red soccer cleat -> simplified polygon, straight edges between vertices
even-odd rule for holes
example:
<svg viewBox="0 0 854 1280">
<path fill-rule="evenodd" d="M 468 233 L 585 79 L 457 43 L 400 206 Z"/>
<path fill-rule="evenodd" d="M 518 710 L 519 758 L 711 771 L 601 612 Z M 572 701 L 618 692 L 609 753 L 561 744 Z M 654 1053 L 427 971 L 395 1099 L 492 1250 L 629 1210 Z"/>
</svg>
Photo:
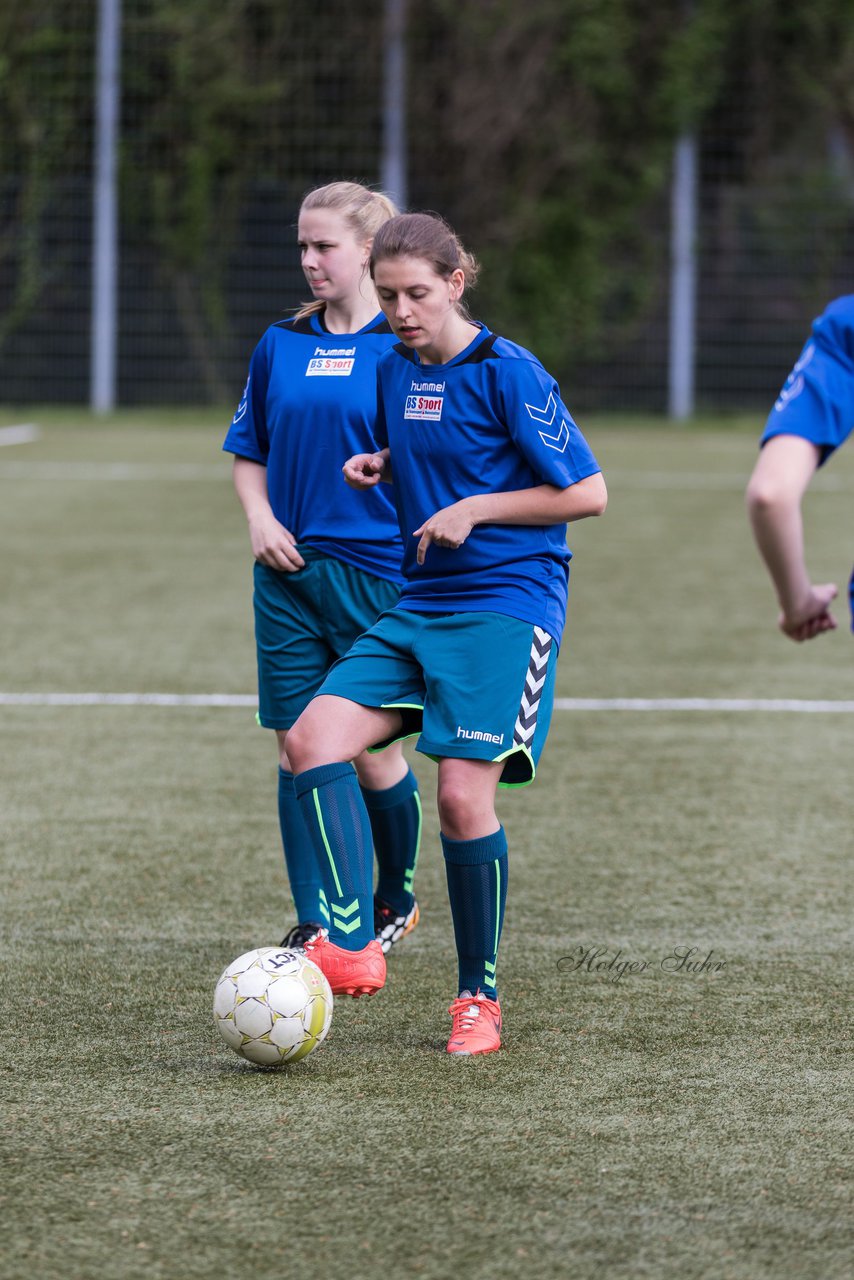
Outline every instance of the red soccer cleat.
<svg viewBox="0 0 854 1280">
<path fill-rule="evenodd" d="M 502 1022 L 499 1000 L 491 1000 L 479 991 L 473 996 L 466 991 L 453 1001 L 448 1010 L 453 1019 L 453 1029 L 447 1045 L 447 1052 L 459 1056 L 469 1056 L 491 1052 L 501 1048 L 500 1034 Z"/>
<path fill-rule="evenodd" d="M 304 947 L 306 956 L 319 967 L 326 977 L 334 994 L 345 994 L 355 997 L 373 994 L 384 986 L 386 978 L 386 962 L 380 943 L 374 938 L 360 951 L 348 951 L 330 942 L 327 929 L 321 929 L 316 937 L 306 942 Z"/>
</svg>

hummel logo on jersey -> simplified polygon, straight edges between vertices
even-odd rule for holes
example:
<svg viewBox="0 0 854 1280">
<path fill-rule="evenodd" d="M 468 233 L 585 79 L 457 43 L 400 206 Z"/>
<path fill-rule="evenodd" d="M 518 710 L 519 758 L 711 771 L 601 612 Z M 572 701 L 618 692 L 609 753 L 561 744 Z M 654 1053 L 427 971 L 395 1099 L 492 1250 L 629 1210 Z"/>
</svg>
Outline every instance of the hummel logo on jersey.
<svg viewBox="0 0 854 1280">
<path fill-rule="evenodd" d="M 355 362 L 356 348 L 326 348 L 318 346 L 315 350 L 314 357 L 309 360 L 306 371 L 306 376 L 349 376 L 352 371 Z"/>
<path fill-rule="evenodd" d="M 413 381 L 410 388 L 411 393 L 428 393 L 432 392 L 441 393 L 445 390 L 445 382 L 433 382 L 429 381 L 415 382 Z"/>
<path fill-rule="evenodd" d="M 504 740 L 504 736 L 478 730 L 467 730 L 458 725 L 456 736 L 458 738 L 475 741 L 483 741 L 501 745 Z"/>
<path fill-rule="evenodd" d="M 546 426 L 551 426 L 557 413 L 557 403 L 553 392 L 551 392 L 545 406 L 538 408 L 526 403 L 526 409 L 534 421 L 539 422 Z M 560 453 L 564 452 L 569 440 L 569 431 L 568 424 L 563 420 L 556 435 L 550 435 L 543 431 L 539 431 L 540 438 L 546 446 L 555 450 Z"/>
</svg>

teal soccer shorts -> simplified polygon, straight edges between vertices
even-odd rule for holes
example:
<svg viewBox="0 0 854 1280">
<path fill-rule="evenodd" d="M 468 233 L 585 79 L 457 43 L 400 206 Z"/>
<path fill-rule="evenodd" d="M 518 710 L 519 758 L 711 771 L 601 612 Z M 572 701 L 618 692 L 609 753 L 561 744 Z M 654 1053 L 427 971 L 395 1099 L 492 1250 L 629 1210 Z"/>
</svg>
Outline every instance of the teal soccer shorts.
<svg viewBox="0 0 854 1280">
<path fill-rule="evenodd" d="M 372 749 L 380 750 L 395 740 L 420 734 L 415 749 L 434 758 L 464 758 L 505 762 L 499 785 L 509 787 L 530 784 L 547 735 L 552 710 L 558 646 L 549 634 L 529 623 L 494 612 L 421 613 L 395 608 L 385 613 L 332 669 L 317 692 L 345 698 L 361 705 L 399 710 L 404 720 L 400 733 Z"/>
<path fill-rule="evenodd" d="M 316 692 L 330 668 L 376 620 L 383 611 L 392 607 L 399 596 L 399 588 L 393 583 L 310 548 L 299 547 L 306 566 L 293 573 L 275 570 L 256 562 L 254 568 L 254 599 L 259 698 L 258 720 L 265 728 L 289 730 Z"/>
</svg>

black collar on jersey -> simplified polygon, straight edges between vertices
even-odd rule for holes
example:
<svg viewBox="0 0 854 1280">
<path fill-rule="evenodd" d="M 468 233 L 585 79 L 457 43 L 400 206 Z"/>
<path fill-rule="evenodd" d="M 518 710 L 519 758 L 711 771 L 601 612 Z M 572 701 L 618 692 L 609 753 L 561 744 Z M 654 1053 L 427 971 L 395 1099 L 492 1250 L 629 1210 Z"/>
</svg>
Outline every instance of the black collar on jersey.
<svg viewBox="0 0 854 1280">
<path fill-rule="evenodd" d="M 463 358 L 455 357 L 441 367 L 462 365 L 470 363 L 478 363 L 491 358 L 498 358 L 493 348 L 498 335 L 488 332 L 485 337 Z M 424 370 L 426 376 L 434 366 L 421 364 L 420 360 L 416 360 L 416 352 L 403 343 L 394 345 L 393 350 Z"/>
<path fill-rule="evenodd" d="M 285 327 L 294 332 L 318 337 L 318 331 L 312 321 L 316 319 L 322 335 L 337 338 L 352 337 L 354 334 L 335 334 L 327 329 L 323 316 L 324 312 L 314 312 L 302 317 L 293 317 L 276 323 L 278 327 Z M 369 328 L 356 331 L 361 334 L 369 333 L 386 334 L 393 332 L 387 320 L 383 316 L 377 323 Z"/>
</svg>

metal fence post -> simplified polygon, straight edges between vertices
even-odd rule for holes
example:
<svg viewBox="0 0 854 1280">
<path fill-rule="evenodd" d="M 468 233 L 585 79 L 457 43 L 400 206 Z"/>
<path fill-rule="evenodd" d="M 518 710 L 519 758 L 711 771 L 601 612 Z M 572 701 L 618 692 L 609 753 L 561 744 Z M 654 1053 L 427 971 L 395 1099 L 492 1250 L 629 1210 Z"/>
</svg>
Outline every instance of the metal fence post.
<svg viewBox="0 0 854 1280">
<path fill-rule="evenodd" d="M 406 48 L 407 0 L 385 0 L 383 64 L 384 71 L 383 90 L 383 125 L 381 171 L 381 185 L 401 209 L 405 209 L 408 201 L 407 180 L 406 113 Z"/>
<path fill-rule="evenodd" d="M 671 418 L 683 420 L 691 416 L 695 407 L 696 317 L 697 268 L 696 263 L 697 201 L 697 142 L 695 134 L 683 134 L 676 142 L 671 197 L 671 268 L 668 369 L 668 411 Z"/>
<path fill-rule="evenodd" d="M 94 412 L 103 413 L 111 411 L 116 402 L 117 274 L 117 223 L 116 160 L 120 91 L 119 80 L 121 11 L 120 0 L 99 0 L 99 20 L 97 46 L 95 155 L 94 174 L 92 247 L 92 301 L 90 367 L 90 405 Z"/>
</svg>

